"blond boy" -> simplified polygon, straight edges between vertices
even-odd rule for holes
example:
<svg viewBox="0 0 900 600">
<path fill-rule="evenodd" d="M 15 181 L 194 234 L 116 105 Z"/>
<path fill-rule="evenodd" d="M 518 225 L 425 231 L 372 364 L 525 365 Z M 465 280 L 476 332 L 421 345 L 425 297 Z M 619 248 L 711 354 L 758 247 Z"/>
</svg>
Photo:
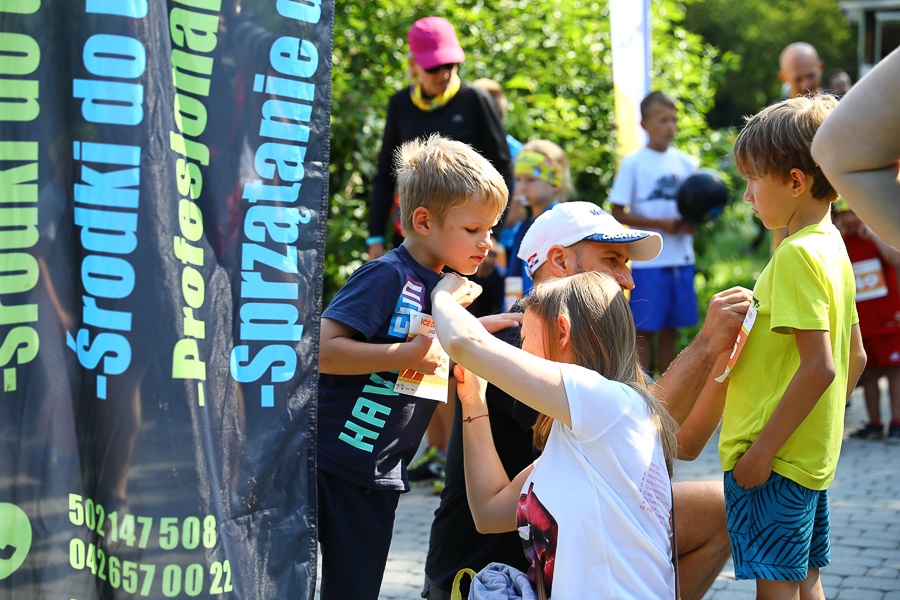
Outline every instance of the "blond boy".
<svg viewBox="0 0 900 600">
<path fill-rule="evenodd" d="M 788 233 L 755 284 L 756 317 L 728 384 L 719 449 L 725 475 L 726 512 L 737 579 L 757 579 L 757 598 L 824 598 L 818 570 L 830 563 L 827 490 L 833 478 L 841 445 L 845 402 L 865 364 L 855 304 L 855 280 L 842 238 L 830 221 L 830 205 L 837 195 L 810 155 L 809 148 L 816 130 L 837 103 L 830 95 L 792 98 L 771 106 L 749 119 L 735 143 L 736 168 L 748 180 L 744 198 L 768 229 L 784 227 Z"/>
<path fill-rule="evenodd" d="M 318 536 L 322 549 L 322 598 L 377 599 L 390 544 L 395 512 L 400 493 L 408 490 L 407 467 L 420 443 L 437 402 L 394 392 L 398 370 L 410 368 L 425 374 L 435 373 L 441 362 L 441 351 L 436 341 L 420 335 L 407 342 L 411 311 L 431 313 L 430 295 L 446 265 L 464 275 L 474 274 L 492 246 L 490 232 L 505 208 L 508 192 L 503 179 L 490 163 L 466 144 L 436 136 L 403 144 L 395 156 L 404 242 L 390 253 L 357 269 L 323 314 L 320 338 L 320 380 L 317 412 L 318 512 Z"/>
</svg>

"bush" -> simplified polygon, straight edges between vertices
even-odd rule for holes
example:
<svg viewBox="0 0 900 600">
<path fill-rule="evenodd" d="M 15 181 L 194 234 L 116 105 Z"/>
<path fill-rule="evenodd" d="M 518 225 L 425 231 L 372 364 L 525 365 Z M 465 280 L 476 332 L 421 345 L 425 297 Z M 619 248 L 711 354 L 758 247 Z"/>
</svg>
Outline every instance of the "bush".
<svg viewBox="0 0 900 600">
<path fill-rule="evenodd" d="M 561 145 L 569 156 L 578 199 L 604 204 L 617 167 L 608 10 L 606 1 L 568 0 L 564 4 L 554 0 L 425 0 L 416 3 L 399 0 L 368 0 L 364 2 L 343 2 L 336 5 L 333 63 L 330 186 L 332 196 L 326 242 L 325 303 L 365 259 L 366 210 L 389 96 L 406 85 L 406 32 L 415 19 L 433 14 L 443 16 L 454 23 L 468 59 L 461 69 L 461 76 L 469 81 L 488 76 L 503 83 L 510 101 L 507 130 L 521 141 L 544 137 Z M 664 90 L 680 102 L 678 147 L 703 160 L 704 165 L 715 165 L 724 154 L 727 136 L 708 129 L 705 119 L 724 69 L 716 49 L 682 27 L 685 5 L 674 0 L 653 1 L 653 88 Z"/>
</svg>

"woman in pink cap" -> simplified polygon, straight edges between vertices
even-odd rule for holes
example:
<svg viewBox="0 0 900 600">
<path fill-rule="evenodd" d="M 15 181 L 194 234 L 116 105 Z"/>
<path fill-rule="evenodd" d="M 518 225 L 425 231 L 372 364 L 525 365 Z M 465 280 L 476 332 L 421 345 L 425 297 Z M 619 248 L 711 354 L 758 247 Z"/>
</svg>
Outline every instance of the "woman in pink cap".
<svg viewBox="0 0 900 600">
<path fill-rule="evenodd" d="M 506 180 L 511 189 L 512 175 L 511 161 L 504 128 L 495 105 L 489 93 L 460 79 L 458 72 L 459 63 L 465 62 L 465 54 L 458 41 L 453 25 L 444 18 L 432 16 L 417 20 L 408 33 L 410 51 L 408 62 L 412 85 L 394 94 L 389 101 L 387 116 L 369 210 L 367 246 L 370 260 L 381 257 L 389 235 L 397 245 L 400 239 L 399 214 L 392 215 L 393 226 L 386 236 L 386 226 L 390 212 L 400 213 L 395 204 L 395 180 L 393 172 L 393 151 L 405 142 L 435 133 L 469 144 L 489 160 Z"/>
</svg>

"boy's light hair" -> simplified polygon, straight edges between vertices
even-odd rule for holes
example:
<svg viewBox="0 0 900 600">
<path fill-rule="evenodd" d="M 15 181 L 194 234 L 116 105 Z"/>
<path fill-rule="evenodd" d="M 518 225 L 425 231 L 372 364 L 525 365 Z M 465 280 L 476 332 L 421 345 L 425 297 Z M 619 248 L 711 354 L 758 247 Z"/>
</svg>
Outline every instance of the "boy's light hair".
<svg viewBox="0 0 900 600">
<path fill-rule="evenodd" d="M 575 192 L 571 176 L 569 161 L 565 152 L 560 146 L 551 141 L 542 139 L 535 139 L 524 144 L 522 151 L 534 151 L 542 154 L 553 161 L 559 168 L 561 179 L 561 184 L 558 188 L 558 192 L 554 200 L 560 202 L 564 202 L 574 196 Z"/>
<path fill-rule="evenodd" d="M 649 115 L 651 107 L 657 105 L 677 110 L 676 102 L 668 95 L 660 91 L 651 92 L 641 101 L 640 106 L 641 118 L 646 119 Z"/>
<path fill-rule="evenodd" d="M 434 134 L 425 139 L 420 138 L 403 144 L 395 153 L 395 166 L 397 177 L 402 231 L 405 237 L 413 233 L 412 216 L 416 208 L 424 207 L 441 223 L 451 209 L 472 202 L 483 202 L 495 209 L 498 220 L 507 205 L 508 189 L 503 178 L 489 161 L 468 145 Z"/>
<path fill-rule="evenodd" d="M 735 143 L 734 151 L 735 165 L 742 176 L 775 176 L 786 182 L 790 181 L 790 170 L 796 168 L 814 179 L 810 192 L 814 198 L 831 202 L 837 198 L 837 193 L 811 155 L 810 148 L 816 132 L 824 120 L 837 104 L 837 100 L 829 94 L 819 94 L 809 97 L 798 97 L 782 101 L 765 108 L 747 120 Z"/>
</svg>

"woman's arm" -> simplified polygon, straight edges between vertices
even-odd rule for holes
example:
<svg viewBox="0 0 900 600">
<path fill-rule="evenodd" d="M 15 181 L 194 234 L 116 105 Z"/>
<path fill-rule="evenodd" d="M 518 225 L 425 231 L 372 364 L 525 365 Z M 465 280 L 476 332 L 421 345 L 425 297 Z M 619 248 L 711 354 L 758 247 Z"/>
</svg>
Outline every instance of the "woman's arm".
<svg viewBox="0 0 900 600">
<path fill-rule="evenodd" d="M 373 179 L 372 193 L 369 205 L 368 236 L 367 245 L 369 249 L 369 260 L 373 260 L 384 254 L 384 250 L 386 238 L 391 235 L 391 231 L 386 231 L 386 226 L 393 200 L 395 184 L 395 179 L 393 173 L 393 158 L 395 149 L 403 142 L 400 135 L 394 108 L 395 102 L 393 96 L 389 103 L 381 147 L 379 152 L 376 173 Z"/>
<path fill-rule="evenodd" d="M 532 470 L 534 465 L 525 468 L 511 483 L 499 458 L 492 437 L 490 422 L 485 396 L 487 382 L 461 367 L 457 366 L 453 369 L 457 380 L 457 391 L 462 407 L 463 420 L 462 424 L 464 451 L 464 463 L 467 498 L 476 528 L 481 533 L 497 533 L 515 530 L 516 525 L 516 511 L 519 496 L 525 480 Z"/>
<path fill-rule="evenodd" d="M 814 157 L 831 183 L 860 217 L 892 245 L 900 245 L 900 101 L 900 48 L 880 62 L 852 88 L 822 124 L 815 136 L 811 150 Z"/>
<path fill-rule="evenodd" d="M 472 282 L 453 274 L 446 274 L 432 293 L 432 311 L 438 337 L 444 349 L 455 362 L 492 383 L 514 397 L 547 416 L 571 426 L 568 400 L 558 363 L 537 357 L 501 341 L 488 333 L 475 317 L 459 305 L 458 296 L 467 294 Z"/>
</svg>

